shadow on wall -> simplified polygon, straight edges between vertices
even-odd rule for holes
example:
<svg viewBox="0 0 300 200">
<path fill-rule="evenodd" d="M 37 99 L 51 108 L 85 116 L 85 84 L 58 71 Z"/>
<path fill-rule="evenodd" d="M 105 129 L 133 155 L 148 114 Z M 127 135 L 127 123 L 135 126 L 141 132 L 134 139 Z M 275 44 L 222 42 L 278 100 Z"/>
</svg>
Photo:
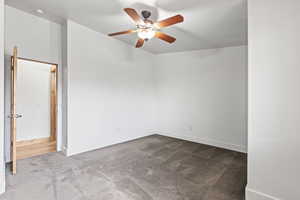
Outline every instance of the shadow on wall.
<svg viewBox="0 0 300 200">
<path fill-rule="evenodd" d="M 5 59 L 4 79 L 4 85 L 5 89 L 4 94 L 4 103 L 5 101 L 4 110 L 4 134 L 4 147 L 5 157 L 5 161 L 8 162 L 10 161 L 10 118 L 8 118 L 10 111 L 11 105 L 10 107 L 11 97 L 11 69 L 11 55 L 9 55 L 5 54 Z"/>
</svg>

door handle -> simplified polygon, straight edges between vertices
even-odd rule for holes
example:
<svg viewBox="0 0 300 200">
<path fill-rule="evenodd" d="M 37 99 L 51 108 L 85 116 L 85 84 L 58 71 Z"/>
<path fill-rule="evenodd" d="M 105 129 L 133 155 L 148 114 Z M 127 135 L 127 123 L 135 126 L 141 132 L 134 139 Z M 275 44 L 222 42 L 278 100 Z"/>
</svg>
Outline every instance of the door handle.
<svg viewBox="0 0 300 200">
<path fill-rule="evenodd" d="M 24 116 L 21 114 L 16 114 L 14 115 L 12 114 L 7 117 L 9 118 L 20 118 Z"/>
<path fill-rule="evenodd" d="M 16 118 L 20 118 L 24 115 L 20 114 L 16 114 L 15 116 Z"/>
</svg>

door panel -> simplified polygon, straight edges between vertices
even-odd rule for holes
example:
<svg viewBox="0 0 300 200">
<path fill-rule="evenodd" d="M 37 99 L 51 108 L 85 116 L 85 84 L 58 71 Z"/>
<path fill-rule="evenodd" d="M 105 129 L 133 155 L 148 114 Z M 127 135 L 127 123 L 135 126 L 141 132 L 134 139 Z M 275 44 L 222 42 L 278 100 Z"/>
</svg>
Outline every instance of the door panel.
<svg viewBox="0 0 300 200">
<path fill-rule="evenodd" d="M 18 51 L 16 46 L 13 51 L 12 63 L 11 72 L 11 113 L 10 117 L 11 121 L 11 151 L 12 169 L 12 173 L 15 174 L 16 174 L 17 170 L 16 155 L 16 135 L 17 130 L 16 128 L 17 124 L 16 120 L 18 116 L 16 112 L 16 89 L 17 69 L 17 55 Z"/>
</svg>

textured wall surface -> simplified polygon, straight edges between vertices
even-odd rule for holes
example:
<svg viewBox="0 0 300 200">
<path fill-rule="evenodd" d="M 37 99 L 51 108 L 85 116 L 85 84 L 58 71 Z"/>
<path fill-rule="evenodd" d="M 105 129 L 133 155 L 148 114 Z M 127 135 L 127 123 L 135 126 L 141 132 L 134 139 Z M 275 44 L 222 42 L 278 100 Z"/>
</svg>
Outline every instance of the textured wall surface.
<svg viewBox="0 0 300 200">
<path fill-rule="evenodd" d="M 153 55 L 142 50 L 133 48 L 119 41 L 98 33 L 69 20 L 68 25 L 68 113 L 68 144 L 67 149 L 68 155 L 70 155 L 130 140 L 147 135 L 155 129 L 154 124 L 154 111 L 155 97 L 154 99 Z"/>
<path fill-rule="evenodd" d="M 284 1 L 278 0 L 249 0 L 249 113 L 248 164 L 248 200 L 271 200 L 275 199 L 290 200 L 294 200 L 299 199 L 300 195 L 299 185 L 300 175 L 299 171 L 300 167 L 300 158 L 299 154 L 300 138 L 300 94 L 299 90 L 300 82 L 299 76 L 300 72 L 300 61 L 299 57 L 300 47 L 300 15 L 299 11 L 300 7 L 300 1 L 296 0 L 288 0 Z"/>
<path fill-rule="evenodd" d="M 245 152 L 247 149 L 247 58 L 247 46 L 234 47 L 168 54 L 161 55 L 157 57 L 157 64 L 155 68 L 156 80 L 158 116 L 158 128 L 159 133 L 226 148 Z"/>
</svg>

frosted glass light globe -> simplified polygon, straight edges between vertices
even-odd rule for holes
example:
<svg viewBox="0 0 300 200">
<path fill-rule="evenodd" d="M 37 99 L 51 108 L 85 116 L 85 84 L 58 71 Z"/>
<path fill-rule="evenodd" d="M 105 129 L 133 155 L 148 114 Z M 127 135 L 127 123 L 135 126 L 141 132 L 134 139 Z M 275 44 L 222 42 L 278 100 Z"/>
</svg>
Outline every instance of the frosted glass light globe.
<svg viewBox="0 0 300 200">
<path fill-rule="evenodd" d="M 142 29 L 138 30 L 138 34 L 137 32 L 139 38 L 146 40 L 148 40 L 154 37 L 155 35 L 155 31 L 154 31 L 151 29 Z"/>
</svg>

